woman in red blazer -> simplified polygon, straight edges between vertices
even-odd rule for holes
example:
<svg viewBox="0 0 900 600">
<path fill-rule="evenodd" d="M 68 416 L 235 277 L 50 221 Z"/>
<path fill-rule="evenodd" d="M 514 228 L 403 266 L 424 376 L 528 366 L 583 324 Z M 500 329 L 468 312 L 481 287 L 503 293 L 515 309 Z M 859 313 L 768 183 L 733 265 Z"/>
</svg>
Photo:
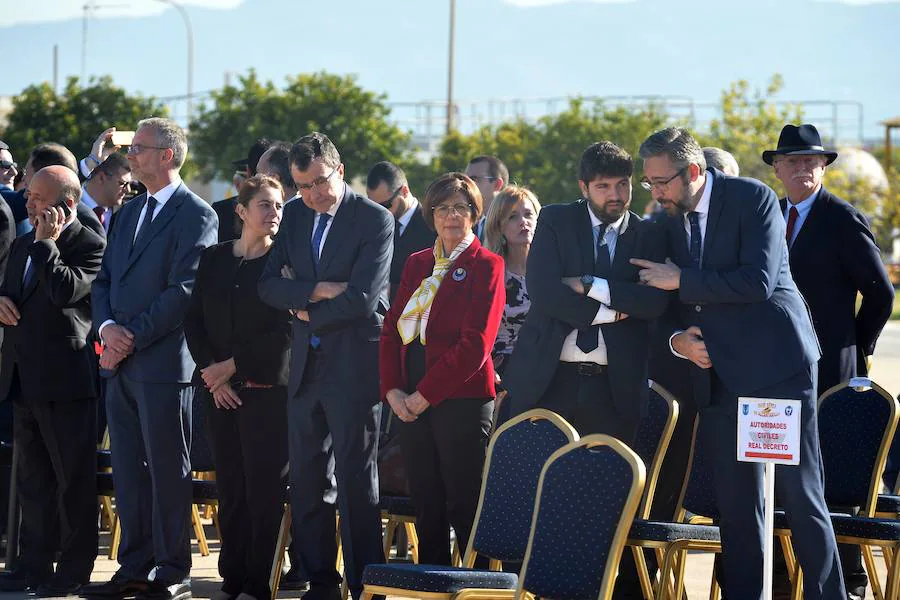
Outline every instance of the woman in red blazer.
<svg viewBox="0 0 900 600">
<path fill-rule="evenodd" d="M 425 221 L 438 233 L 434 248 L 413 254 L 406 262 L 397 296 L 385 320 L 380 343 L 381 392 L 401 422 L 398 428 L 413 502 L 416 512 L 420 563 L 450 565 L 449 527 L 453 525 L 462 552 L 466 547 L 477 507 L 493 407 L 495 374 L 491 354 L 505 306 L 504 265 L 501 258 L 482 247 L 472 230 L 482 213 L 483 199 L 474 181 L 462 173 L 449 173 L 434 181 L 427 190 L 422 208 Z"/>
</svg>

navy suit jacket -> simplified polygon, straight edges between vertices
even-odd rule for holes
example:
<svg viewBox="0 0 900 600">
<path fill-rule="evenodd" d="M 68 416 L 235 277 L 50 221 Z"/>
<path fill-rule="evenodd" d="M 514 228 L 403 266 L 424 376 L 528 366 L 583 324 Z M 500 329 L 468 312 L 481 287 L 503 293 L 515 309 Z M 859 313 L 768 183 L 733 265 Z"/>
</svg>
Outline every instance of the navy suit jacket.
<svg viewBox="0 0 900 600">
<path fill-rule="evenodd" d="M 514 412 L 521 412 L 534 406 L 542 397 L 556 371 L 565 338 L 575 329 L 589 327 L 601 304 L 586 295 L 576 293 L 560 280 L 564 277 L 577 277 L 594 272 L 594 236 L 584 200 L 568 204 L 547 206 L 541 210 L 527 263 L 527 284 L 531 306 L 504 375 L 503 382 L 514 404 Z M 609 378 L 614 400 L 622 411 L 645 413 L 648 395 L 647 368 L 649 345 L 649 322 L 662 314 L 666 308 L 668 295 L 664 291 L 638 284 L 639 269 L 628 261 L 633 257 L 662 262 L 665 257 L 666 237 L 662 228 L 629 212 L 625 218 L 616 245 L 611 272 L 606 278 L 609 284 L 612 309 L 630 315 L 625 320 L 599 325 L 608 351 Z"/>
<path fill-rule="evenodd" d="M 696 268 L 691 261 L 683 217 L 667 218 L 663 221 L 669 232 L 669 256 L 682 270 L 679 290 L 672 294 L 669 309 L 660 332 L 667 337 L 694 324 L 701 329 L 714 370 L 728 389 L 736 395 L 751 395 L 756 390 L 774 385 L 791 377 L 818 360 L 820 352 L 807 307 L 791 276 L 785 239 L 785 222 L 774 191 L 757 180 L 727 176 L 715 169 L 706 172 L 713 184 L 703 248 L 702 266 Z M 709 403 L 708 372 L 690 364 L 697 404 L 701 408 Z"/>
<path fill-rule="evenodd" d="M 289 382 L 289 398 L 296 396 L 302 380 L 309 352 L 310 335 L 320 337 L 320 351 L 333 357 L 335 382 L 348 390 L 347 399 L 353 401 L 364 399 L 372 405 L 379 401 L 378 376 L 378 347 L 383 319 L 388 307 L 388 275 L 392 257 L 394 220 L 389 211 L 355 192 L 346 184 L 344 195 L 321 250 L 318 268 L 314 266 L 312 255 L 312 238 L 315 213 L 300 200 L 289 203 L 285 208 L 282 223 L 259 284 L 259 293 L 262 300 L 275 308 L 309 310 L 310 322 L 293 319 L 292 361 Z M 310 297 L 318 281 L 348 282 L 347 290 L 335 298 L 312 303 Z M 292 268 L 296 276 L 293 280 L 282 278 L 281 269 L 286 265 Z"/>
<path fill-rule="evenodd" d="M 893 309 L 894 290 L 865 217 L 849 204 L 822 188 L 812 206 L 790 249 L 790 263 L 792 275 L 809 306 L 815 330 L 822 349 L 822 357 L 819 362 L 819 393 L 855 376 L 867 374 L 865 357 L 874 353 L 876 342 Z M 857 291 L 862 294 L 862 302 L 857 313 L 856 307 Z M 782 214 L 787 200 L 781 199 Z"/>
<path fill-rule="evenodd" d="M 401 283 L 404 267 L 410 255 L 427 248 L 433 248 L 437 234 L 427 225 L 422 214 L 421 204 L 414 213 L 402 234 L 394 237 L 394 247 L 390 273 L 390 300 L 393 302 Z"/>
<path fill-rule="evenodd" d="M 0 289 L 0 296 L 8 296 L 17 307 L 21 316 L 18 325 L 5 328 L 0 376 L 0 399 L 6 399 L 10 391 L 13 374 L 16 370 L 27 400 L 46 401 L 74 400 L 96 396 L 93 346 L 89 344 L 88 336 L 91 330 L 91 283 L 99 270 L 105 246 L 105 238 L 89 229 L 76 219 L 62 232 L 56 241 L 48 240 L 34 241 L 34 233 L 30 232 L 15 240 L 10 255 L 9 267 Z M 32 260 L 32 275 L 27 285 L 23 285 L 26 264 L 29 256 Z M 49 376 L 45 365 L 51 365 Z"/>
<path fill-rule="evenodd" d="M 31 231 L 33 229 L 28 219 L 26 207 L 26 199 L 24 195 L 24 189 L 18 191 L 3 189 L 0 193 L 11 209 L 15 225 L 16 236 L 20 236 Z"/>
<path fill-rule="evenodd" d="M 109 319 L 129 329 L 135 336 L 135 351 L 117 367 L 135 381 L 158 383 L 189 383 L 195 366 L 186 344 L 183 326 L 200 257 L 204 249 L 216 243 L 218 222 L 216 215 L 209 205 L 182 183 L 153 220 L 148 229 L 132 248 L 138 219 L 145 202 L 144 194 L 122 206 L 115 229 L 111 229 L 101 269 L 93 285 L 93 322 L 96 329 Z"/>
</svg>

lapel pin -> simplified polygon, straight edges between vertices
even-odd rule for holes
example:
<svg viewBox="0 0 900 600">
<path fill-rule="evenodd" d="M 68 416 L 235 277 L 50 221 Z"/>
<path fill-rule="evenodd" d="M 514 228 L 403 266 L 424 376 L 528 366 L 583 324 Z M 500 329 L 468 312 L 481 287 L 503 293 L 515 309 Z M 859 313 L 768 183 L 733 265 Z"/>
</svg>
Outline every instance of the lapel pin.
<svg viewBox="0 0 900 600">
<path fill-rule="evenodd" d="M 466 278 L 467 274 L 466 270 L 460 267 L 454 270 L 452 274 L 452 279 L 458 282 L 462 281 Z"/>
</svg>

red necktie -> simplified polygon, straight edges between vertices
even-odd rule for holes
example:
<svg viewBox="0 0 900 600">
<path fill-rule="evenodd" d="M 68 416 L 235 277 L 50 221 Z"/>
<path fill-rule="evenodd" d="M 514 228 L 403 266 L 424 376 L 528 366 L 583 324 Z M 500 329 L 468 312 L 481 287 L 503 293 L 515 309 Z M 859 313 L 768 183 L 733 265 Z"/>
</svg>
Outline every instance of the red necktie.
<svg viewBox="0 0 900 600">
<path fill-rule="evenodd" d="M 95 213 L 101 224 L 101 225 L 105 225 L 104 221 L 105 219 L 105 209 L 100 206 L 96 206 L 92 209 Z"/>
<path fill-rule="evenodd" d="M 793 237 L 794 229 L 799 214 L 795 206 L 791 206 L 789 212 L 787 224 L 786 229 L 786 240 L 789 246 L 790 245 Z"/>
</svg>

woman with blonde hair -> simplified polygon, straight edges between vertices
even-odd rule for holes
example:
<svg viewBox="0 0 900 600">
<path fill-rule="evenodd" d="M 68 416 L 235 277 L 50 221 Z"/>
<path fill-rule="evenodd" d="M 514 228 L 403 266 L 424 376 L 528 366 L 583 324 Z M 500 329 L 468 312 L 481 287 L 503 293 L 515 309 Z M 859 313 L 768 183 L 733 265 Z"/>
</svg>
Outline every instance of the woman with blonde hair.
<svg viewBox="0 0 900 600">
<path fill-rule="evenodd" d="M 514 348 L 519 330 L 525 321 L 530 305 L 525 278 L 527 259 L 541 206 L 535 194 L 527 188 L 518 186 L 508 186 L 496 196 L 491 205 L 486 218 L 485 234 L 487 247 L 505 260 L 505 275 L 506 304 L 498 335 L 492 354 L 496 371 L 501 378 L 506 362 Z"/>
</svg>

